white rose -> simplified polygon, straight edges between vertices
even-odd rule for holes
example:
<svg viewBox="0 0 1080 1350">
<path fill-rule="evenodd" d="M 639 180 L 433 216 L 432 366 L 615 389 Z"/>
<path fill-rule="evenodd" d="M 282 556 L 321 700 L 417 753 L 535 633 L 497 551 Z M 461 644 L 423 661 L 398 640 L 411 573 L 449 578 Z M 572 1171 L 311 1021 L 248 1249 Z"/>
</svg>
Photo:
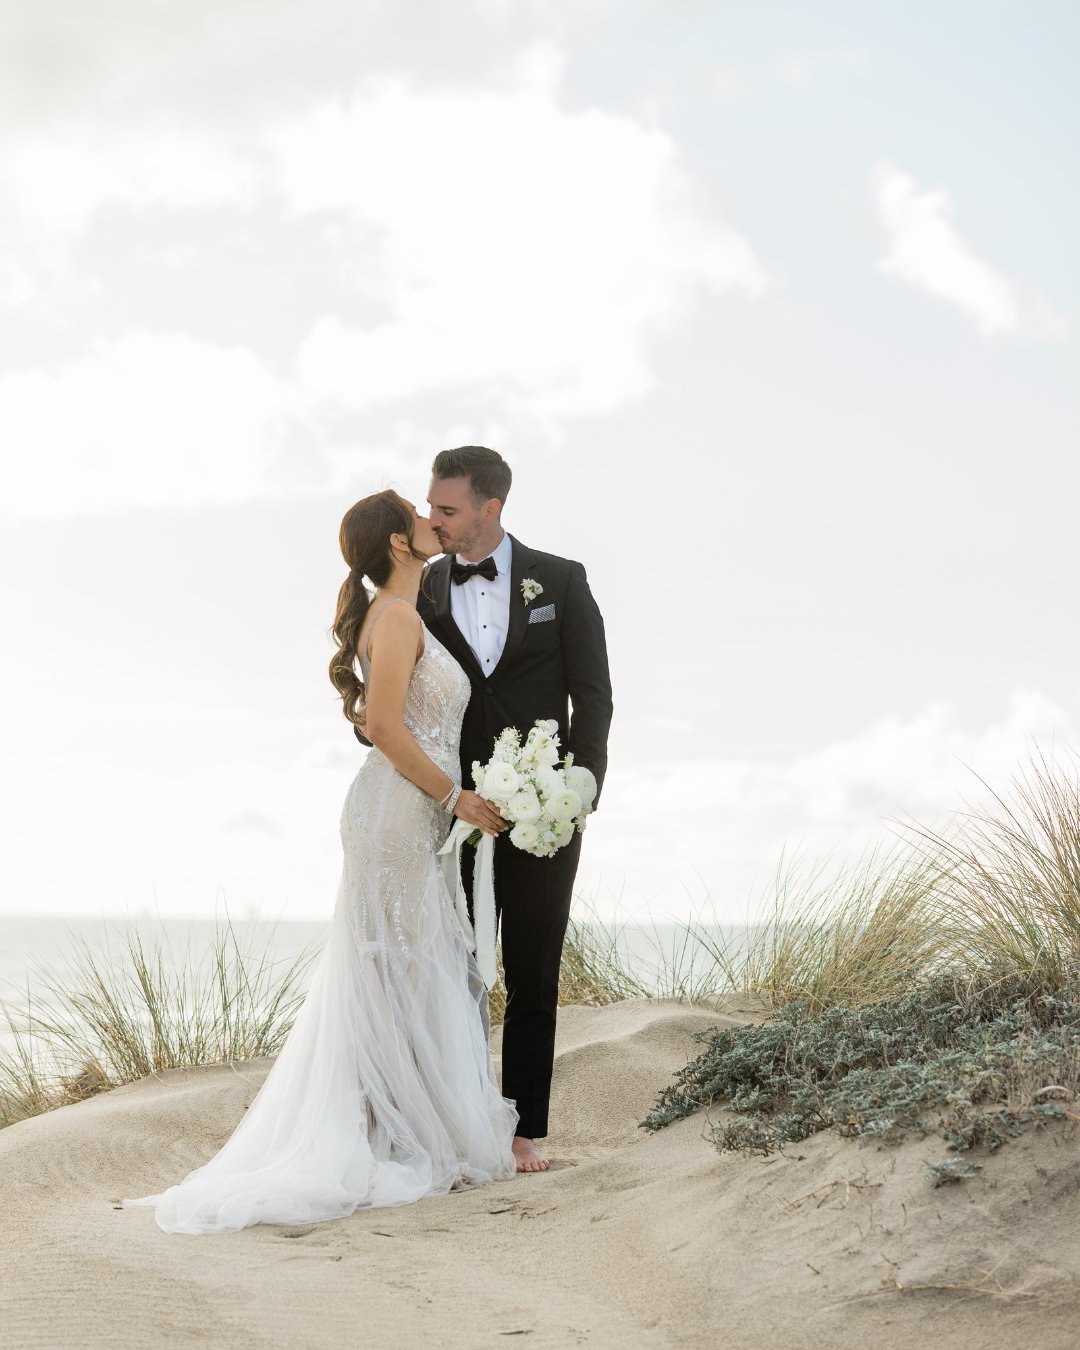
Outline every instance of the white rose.
<svg viewBox="0 0 1080 1350">
<path fill-rule="evenodd" d="M 510 840 L 514 846 L 529 852 L 539 841 L 539 832 L 535 824 L 523 821 L 515 825 L 510 832 Z"/>
<path fill-rule="evenodd" d="M 487 798 L 500 802 L 506 802 L 518 791 L 521 781 L 520 774 L 509 764 L 496 759 L 486 768 L 484 779 L 484 794 Z"/>
<path fill-rule="evenodd" d="M 547 804 L 547 810 L 554 819 L 572 820 L 582 810 L 582 800 L 578 793 L 570 788 L 566 788 L 561 792 L 554 795 Z"/>
<path fill-rule="evenodd" d="M 589 810 L 596 795 L 597 785 L 594 775 L 585 766 L 575 766 L 568 769 L 565 774 L 567 787 L 578 793 L 581 798 L 584 809 Z"/>
<path fill-rule="evenodd" d="M 510 814 L 510 818 L 518 822 L 532 823 L 538 821 L 542 814 L 542 808 L 535 790 L 530 787 L 526 787 L 512 795 L 507 804 L 507 808 Z"/>
</svg>

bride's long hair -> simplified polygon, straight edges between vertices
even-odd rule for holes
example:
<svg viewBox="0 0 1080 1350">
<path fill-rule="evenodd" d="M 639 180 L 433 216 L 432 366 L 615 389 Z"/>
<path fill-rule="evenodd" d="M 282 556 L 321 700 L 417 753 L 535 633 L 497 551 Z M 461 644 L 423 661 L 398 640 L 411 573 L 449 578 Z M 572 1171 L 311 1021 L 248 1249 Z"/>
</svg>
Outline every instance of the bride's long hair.
<svg viewBox="0 0 1080 1350">
<path fill-rule="evenodd" d="M 351 570 L 339 590 L 335 616 L 331 631 L 339 646 L 329 664 L 329 678 L 343 699 L 343 714 L 352 724 L 357 725 L 356 709 L 364 686 L 354 670 L 359 637 L 372 597 L 364 582 L 365 577 L 376 587 L 386 584 L 392 572 L 393 560 L 390 548 L 390 535 L 400 533 L 407 537 L 411 557 L 427 561 L 413 546 L 415 518 L 407 503 L 391 488 L 359 500 L 344 514 L 339 531 L 339 543 L 343 557 Z"/>
</svg>

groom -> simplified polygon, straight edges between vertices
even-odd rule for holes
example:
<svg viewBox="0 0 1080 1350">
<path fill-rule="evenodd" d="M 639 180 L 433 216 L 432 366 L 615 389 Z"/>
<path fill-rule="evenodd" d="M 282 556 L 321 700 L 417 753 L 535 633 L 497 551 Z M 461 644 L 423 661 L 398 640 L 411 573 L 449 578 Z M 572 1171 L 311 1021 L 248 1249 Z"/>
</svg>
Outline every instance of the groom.
<svg viewBox="0 0 1080 1350">
<path fill-rule="evenodd" d="M 472 761 L 488 762 L 499 731 L 513 725 L 524 735 L 539 718 L 556 720 L 563 750 L 596 776 L 599 797 L 607 762 L 607 740 L 612 702 L 603 620 L 580 563 L 531 549 L 504 531 L 500 518 L 511 484 L 511 469 L 497 452 L 469 445 L 436 455 L 428 498 L 432 526 L 445 553 L 427 572 L 417 605 L 422 619 L 459 661 L 473 685 L 459 742 L 463 785 L 470 786 Z M 548 1162 L 534 1141 L 547 1135 L 561 955 L 583 836 L 577 833 L 550 858 L 539 858 L 515 848 L 506 831 L 495 840 L 494 880 L 507 997 L 502 1044 L 502 1095 L 515 1100 L 520 1119 L 513 1145 L 519 1171 L 547 1171 Z M 472 849 L 462 853 L 466 895 L 471 895 Z"/>
</svg>

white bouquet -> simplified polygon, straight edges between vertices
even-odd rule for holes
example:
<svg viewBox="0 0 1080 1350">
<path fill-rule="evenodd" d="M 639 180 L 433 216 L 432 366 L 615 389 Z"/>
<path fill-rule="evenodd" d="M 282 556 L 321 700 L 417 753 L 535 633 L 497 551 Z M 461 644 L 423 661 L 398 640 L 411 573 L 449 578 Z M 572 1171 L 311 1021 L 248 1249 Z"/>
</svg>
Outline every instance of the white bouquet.
<svg viewBox="0 0 1080 1350">
<path fill-rule="evenodd" d="M 583 831 L 597 791 L 596 779 L 588 769 L 575 765 L 569 753 L 559 768 L 557 722 L 538 719 L 522 746 L 520 732 L 509 726 L 498 737 L 488 764 L 473 763 L 472 774 L 477 793 L 497 806 L 503 818 L 513 823 L 509 838 L 516 847 L 539 857 L 550 857 L 573 837 L 574 831 Z M 443 875 L 461 927 L 487 989 L 492 989 L 497 977 L 493 837 L 457 819 L 440 851 Z M 471 918 L 461 873 L 461 848 L 466 843 L 478 846 L 473 876 L 473 914 Z"/>
<path fill-rule="evenodd" d="M 575 831 L 582 832 L 597 790 L 596 778 L 588 769 L 573 764 L 573 755 L 569 752 L 559 768 L 559 739 L 556 721 L 539 719 L 529 731 L 523 746 L 517 728 L 507 727 L 498 735 L 489 764 L 472 763 L 472 776 L 477 793 L 497 806 L 502 817 L 513 824 L 509 839 L 517 847 L 538 857 L 550 857 L 571 839 Z"/>
</svg>

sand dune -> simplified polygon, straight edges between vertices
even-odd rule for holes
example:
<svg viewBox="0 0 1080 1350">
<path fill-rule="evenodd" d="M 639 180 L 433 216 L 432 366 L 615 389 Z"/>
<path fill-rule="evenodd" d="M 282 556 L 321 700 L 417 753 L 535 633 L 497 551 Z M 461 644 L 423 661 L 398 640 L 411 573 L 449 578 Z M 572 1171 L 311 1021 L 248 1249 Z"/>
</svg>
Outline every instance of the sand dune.
<svg viewBox="0 0 1080 1350">
<path fill-rule="evenodd" d="M 207 1159 L 227 1136 L 264 1077 L 269 1061 L 170 1072 L 0 1131 L 0 1336 L 5 1347 L 129 1346 L 294 1347 L 487 1347 L 520 1335 L 529 1347 L 721 1347 L 725 1350 L 975 1348 L 1039 1345 L 1054 1350 L 1080 1345 L 1080 1155 L 1076 1127 L 1056 1125 L 987 1157 L 978 1180 L 936 1190 L 923 1178 L 927 1160 L 945 1156 L 939 1139 L 880 1149 L 821 1135 L 778 1159 L 720 1155 L 702 1139 L 703 1118 L 683 1121 L 651 1137 L 636 1128 L 658 1090 L 693 1051 L 693 1030 L 748 1015 L 633 1000 L 607 1009 L 562 1009 L 553 1106 L 553 1170 L 400 1208 L 358 1212 L 347 1220 L 304 1227 L 269 1226 L 200 1237 L 162 1234 L 149 1210 L 116 1209 L 122 1196 L 150 1193 Z"/>
</svg>

